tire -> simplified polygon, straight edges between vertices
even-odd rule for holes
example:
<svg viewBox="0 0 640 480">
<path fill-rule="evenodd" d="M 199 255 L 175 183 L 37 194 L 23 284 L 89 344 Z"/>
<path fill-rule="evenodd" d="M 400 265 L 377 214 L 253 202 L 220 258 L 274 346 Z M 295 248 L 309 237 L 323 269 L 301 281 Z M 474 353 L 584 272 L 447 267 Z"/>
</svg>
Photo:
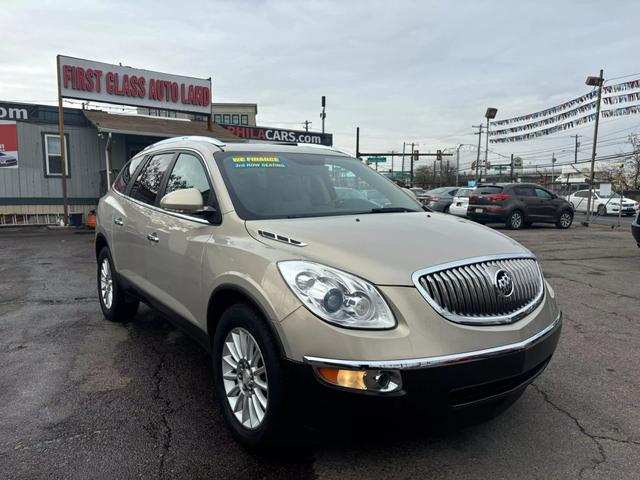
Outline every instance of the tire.
<svg viewBox="0 0 640 480">
<path fill-rule="evenodd" d="M 448 206 L 444 208 L 443 213 L 448 214 L 450 214 L 450 207 Z"/>
<path fill-rule="evenodd" d="M 215 332 L 212 348 L 212 358 L 214 377 L 214 387 L 223 415 L 235 438 L 247 448 L 263 450 L 283 444 L 289 429 L 289 419 L 285 409 L 288 398 L 285 373 L 275 341 L 263 318 L 252 308 L 245 304 L 235 304 L 228 308 L 222 315 Z M 244 345 L 257 344 L 259 357 L 254 366 L 247 347 L 239 353 L 234 339 L 244 335 Z M 256 405 L 263 408 L 263 416 L 260 420 Z M 234 413 L 232 406 L 240 404 L 241 411 Z M 239 362 L 234 356 L 233 347 L 236 348 L 235 354 L 239 356 Z M 227 359 L 236 364 L 235 368 Z M 237 368 L 242 362 L 243 368 Z M 252 410 L 256 421 L 251 416 Z M 257 373 L 262 369 L 265 373 Z"/>
<path fill-rule="evenodd" d="M 561 212 L 557 222 L 556 223 L 556 227 L 559 229 L 567 229 L 571 227 L 573 220 L 573 214 L 570 210 L 565 210 Z"/>
<path fill-rule="evenodd" d="M 115 322 L 124 322 L 130 320 L 136 315 L 139 305 L 139 300 L 128 296 L 118 283 L 116 272 L 113 265 L 113 261 L 108 247 L 104 247 L 101 251 L 98 257 L 97 276 L 98 295 L 101 308 L 104 316 L 107 320 Z"/>
<path fill-rule="evenodd" d="M 525 222 L 523 213 L 519 210 L 513 210 L 508 216 L 505 223 L 508 228 L 513 230 L 517 230 L 521 229 Z"/>
<path fill-rule="evenodd" d="M 597 212 L 598 216 L 606 216 L 607 214 L 607 210 L 606 206 L 601 204 L 597 208 Z"/>
</svg>

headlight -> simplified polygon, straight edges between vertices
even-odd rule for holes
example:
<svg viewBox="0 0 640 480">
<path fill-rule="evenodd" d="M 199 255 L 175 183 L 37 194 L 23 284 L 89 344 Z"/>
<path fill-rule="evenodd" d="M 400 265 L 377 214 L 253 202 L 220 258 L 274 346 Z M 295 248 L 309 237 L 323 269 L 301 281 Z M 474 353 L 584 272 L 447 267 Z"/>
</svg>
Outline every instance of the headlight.
<svg viewBox="0 0 640 480">
<path fill-rule="evenodd" d="M 393 314 L 382 296 L 374 286 L 368 282 L 345 272 L 319 264 L 305 261 L 283 261 L 278 263 L 278 267 L 286 282 L 294 293 L 307 308 L 325 321 L 344 327 L 364 329 L 386 329 L 395 327 L 396 323 Z"/>
</svg>

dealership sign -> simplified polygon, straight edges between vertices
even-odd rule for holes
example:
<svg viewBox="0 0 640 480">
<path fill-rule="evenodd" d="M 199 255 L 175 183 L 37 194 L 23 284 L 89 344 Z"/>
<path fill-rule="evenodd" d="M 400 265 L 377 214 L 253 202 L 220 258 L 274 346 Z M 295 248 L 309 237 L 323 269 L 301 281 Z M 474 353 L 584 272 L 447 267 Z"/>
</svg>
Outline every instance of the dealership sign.
<svg viewBox="0 0 640 480">
<path fill-rule="evenodd" d="M 7 168 L 18 168 L 18 151 L 17 130 L 17 126 L 15 121 L 0 120 L 0 171 Z"/>
<path fill-rule="evenodd" d="M 59 76 L 60 92 L 62 97 L 101 102 L 181 111 L 211 115 L 211 80 L 174 75 L 64 56 L 59 56 Z"/>
<path fill-rule="evenodd" d="M 329 146 L 332 146 L 332 134 L 327 134 L 323 133 L 260 127 L 254 127 L 231 125 L 221 125 L 229 131 L 239 138 L 243 139 L 267 142 L 305 143 Z"/>
</svg>

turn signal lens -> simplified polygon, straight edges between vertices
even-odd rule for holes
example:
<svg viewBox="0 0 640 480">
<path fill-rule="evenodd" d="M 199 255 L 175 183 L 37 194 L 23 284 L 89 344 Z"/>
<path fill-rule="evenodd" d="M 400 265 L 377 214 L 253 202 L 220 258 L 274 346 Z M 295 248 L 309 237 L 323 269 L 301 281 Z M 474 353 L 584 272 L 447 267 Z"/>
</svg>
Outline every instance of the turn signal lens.
<svg viewBox="0 0 640 480">
<path fill-rule="evenodd" d="M 366 375 L 366 371 L 347 370 L 327 368 L 319 368 L 318 371 L 319 375 L 327 382 L 342 387 L 362 390 L 366 390 L 367 388 L 364 381 Z"/>
<path fill-rule="evenodd" d="M 384 393 L 396 392 L 401 389 L 402 383 L 400 371 L 394 370 L 353 370 L 323 367 L 318 367 L 316 371 L 319 377 L 326 382 L 332 385 L 350 389 Z"/>
</svg>

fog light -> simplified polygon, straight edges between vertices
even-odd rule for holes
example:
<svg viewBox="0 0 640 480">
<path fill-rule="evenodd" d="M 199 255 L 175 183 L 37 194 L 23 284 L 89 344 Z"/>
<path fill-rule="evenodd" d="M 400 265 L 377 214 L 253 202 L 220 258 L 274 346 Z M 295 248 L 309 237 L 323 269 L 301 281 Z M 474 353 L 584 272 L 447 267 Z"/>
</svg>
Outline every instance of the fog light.
<svg viewBox="0 0 640 480">
<path fill-rule="evenodd" d="M 388 393 L 400 390 L 402 384 L 400 372 L 393 370 L 352 370 L 322 367 L 320 367 L 316 370 L 321 379 L 330 384 L 341 387 L 351 389 L 375 392 Z"/>
</svg>

